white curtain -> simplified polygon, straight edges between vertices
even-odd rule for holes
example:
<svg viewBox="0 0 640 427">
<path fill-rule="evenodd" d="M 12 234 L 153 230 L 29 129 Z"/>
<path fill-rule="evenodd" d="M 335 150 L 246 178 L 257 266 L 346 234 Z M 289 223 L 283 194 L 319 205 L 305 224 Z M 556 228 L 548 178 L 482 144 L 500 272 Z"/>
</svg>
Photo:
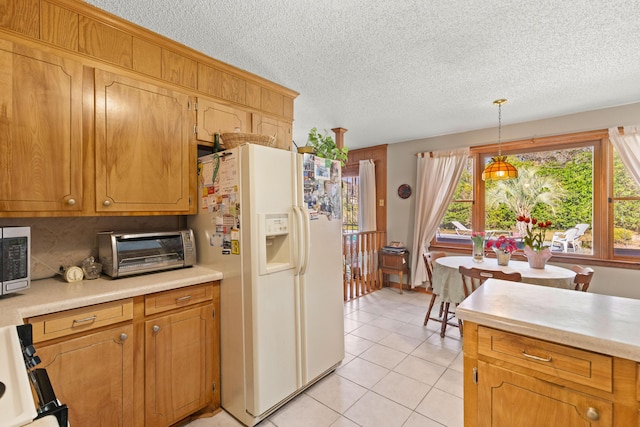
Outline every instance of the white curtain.
<svg viewBox="0 0 640 427">
<path fill-rule="evenodd" d="M 422 256 L 426 246 L 435 235 L 442 219 L 453 197 L 454 192 L 469 157 L 469 147 L 463 149 L 425 153 L 418 155 L 417 164 L 416 199 L 412 254 L 412 288 L 419 285 L 426 280 L 427 276 Z"/>
<path fill-rule="evenodd" d="M 376 224 L 376 195 L 375 172 L 375 165 L 373 160 L 361 160 L 359 163 L 359 184 L 358 217 L 358 226 L 360 232 L 369 231 L 375 231 L 377 227 Z"/>
<path fill-rule="evenodd" d="M 616 151 L 619 155 L 623 163 L 634 179 L 637 185 L 640 187 L 640 126 L 625 126 L 623 129 L 625 135 L 621 135 L 617 127 L 611 128 L 609 130 L 609 137 Z"/>
</svg>

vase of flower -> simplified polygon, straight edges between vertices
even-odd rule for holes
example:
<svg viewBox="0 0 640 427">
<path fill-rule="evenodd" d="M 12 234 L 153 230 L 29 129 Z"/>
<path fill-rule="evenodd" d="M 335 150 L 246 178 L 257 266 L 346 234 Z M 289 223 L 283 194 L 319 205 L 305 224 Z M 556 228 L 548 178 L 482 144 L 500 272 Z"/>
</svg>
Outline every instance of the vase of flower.
<svg viewBox="0 0 640 427">
<path fill-rule="evenodd" d="M 524 253 L 531 268 L 540 269 L 544 269 L 548 260 L 551 258 L 552 254 L 550 248 L 544 245 L 546 229 L 553 223 L 550 221 L 540 221 L 535 218 L 531 218 L 524 216 L 519 216 L 517 219 L 518 222 L 522 222 L 526 227 L 526 231 L 527 235 L 524 238 Z"/>
<path fill-rule="evenodd" d="M 496 255 L 498 265 L 503 266 L 507 266 L 510 260 L 512 253 L 517 250 L 517 245 L 514 239 L 502 235 L 496 239 L 487 241 L 487 247 L 493 250 Z"/>
<path fill-rule="evenodd" d="M 471 237 L 472 241 L 472 258 L 474 262 L 478 263 L 482 263 L 484 260 L 485 238 L 485 232 L 473 232 Z"/>
<path fill-rule="evenodd" d="M 551 258 L 552 254 L 550 248 L 546 247 L 539 251 L 535 251 L 534 249 L 529 246 L 524 246 L 524 253 L 526 257 L 530 267 L 536 269 L 544 269 L 548 260 Z"/>
</svg>

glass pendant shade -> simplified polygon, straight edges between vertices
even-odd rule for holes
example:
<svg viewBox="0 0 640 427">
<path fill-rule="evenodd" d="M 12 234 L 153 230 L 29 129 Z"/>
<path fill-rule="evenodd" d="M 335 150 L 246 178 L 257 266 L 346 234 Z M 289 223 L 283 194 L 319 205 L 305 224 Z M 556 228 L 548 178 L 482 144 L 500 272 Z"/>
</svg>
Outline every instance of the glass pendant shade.
<svg viewBox="0 0 640 427">
<path fill-rule="evenodd" d="M 494 180 L 513 179 L 518 177 L 518 172 L 516 168 L 512 165 L 506 161 L 506 156 L 500 156 L 492 157 L 490 161 L 484 170 L 482 174 L 482 178 L 484 181 L 489 180 Z"/>
<path fill-rule="evenodd" d="M 493 101 L 493 104 L 498 106 L 499 111 L 498 120 L 498 156 L 492 157 L 482 174 L 482 181 L 491 180 L 498 180 L 513 179 L 518 177 L 518 172 L 516 168 L 506 161 L 506 156 L 502 156 L 500 148 L 501 144 L 501 110 L 502 104 L 506 103 L 507 99 L 500 99 Z"/>
</svg>

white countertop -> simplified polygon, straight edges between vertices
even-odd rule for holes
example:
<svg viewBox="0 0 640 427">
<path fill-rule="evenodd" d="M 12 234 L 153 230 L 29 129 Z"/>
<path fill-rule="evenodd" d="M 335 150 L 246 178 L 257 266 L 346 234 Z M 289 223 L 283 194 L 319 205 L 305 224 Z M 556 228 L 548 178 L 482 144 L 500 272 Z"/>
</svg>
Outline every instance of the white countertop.
<svg viewBox="0 0 640 427">
<path fill-rule="evenodd" d="M 456 308 L 456 313 L 460 319 L 499 329 L 640 362 L 640 300 L 526 284 L 494 279 L 489 279 Z"/>
<path fill-rule="evenodd" d="M 61 277 L 32 281 L 30 289 L 0 297 L 0 326 L 23 324 L 24 318 L 106 302 L 212 281 L 221 280 L 223 276 L 221 272 L 200 266 L 186 268 L 157 273 L 114 279 L 104 275 L 98 279 L 72 283 L 65 283 Z"/>
</svg>

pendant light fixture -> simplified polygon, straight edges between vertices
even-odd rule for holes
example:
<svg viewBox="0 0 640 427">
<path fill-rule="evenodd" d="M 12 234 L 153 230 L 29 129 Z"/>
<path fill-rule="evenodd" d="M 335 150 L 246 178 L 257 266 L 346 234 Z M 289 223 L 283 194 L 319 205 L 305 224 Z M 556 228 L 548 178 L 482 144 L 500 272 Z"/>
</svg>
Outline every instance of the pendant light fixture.
<svg viewBox="0 0 640 427">
<path fill-rule="evenodd" d="M 506 161 L 506 156 L 501 156 L 501 109 L 503 104 L 508 101 L 505 99 L 500 99 L 493 101 L 493 104 L 498 106 L 499 112 L 498 119 L 499 117 L 498 136 L 498 156 L 492 157 L 482 174 L 483 181 L 490 180 L 498 180 L 513 179 L 518 177 L 518 172 L 516 168 Z"/>
</svg>

